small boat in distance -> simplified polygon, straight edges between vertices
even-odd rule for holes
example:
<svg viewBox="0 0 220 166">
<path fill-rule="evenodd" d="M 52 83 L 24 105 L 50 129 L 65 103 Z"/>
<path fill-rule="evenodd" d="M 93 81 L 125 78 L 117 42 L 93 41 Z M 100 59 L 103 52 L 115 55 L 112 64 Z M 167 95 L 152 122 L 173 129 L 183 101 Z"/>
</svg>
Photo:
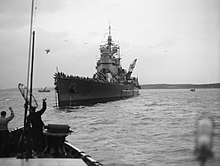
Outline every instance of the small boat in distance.
<svg viewBox="0 0 220 166">
<path fill-rule="evenodd" d="M 50 92 L 50 90 L 45 87 L 45 88 L 40 87 L 42 88 L 37 91 L 40 92 Z"/>
<path fill-rule="evenodd" d="M 191 89 L 189 90 L 193 92 L 195 91 L 195 88 L 193 88 Z"/>
</svg>

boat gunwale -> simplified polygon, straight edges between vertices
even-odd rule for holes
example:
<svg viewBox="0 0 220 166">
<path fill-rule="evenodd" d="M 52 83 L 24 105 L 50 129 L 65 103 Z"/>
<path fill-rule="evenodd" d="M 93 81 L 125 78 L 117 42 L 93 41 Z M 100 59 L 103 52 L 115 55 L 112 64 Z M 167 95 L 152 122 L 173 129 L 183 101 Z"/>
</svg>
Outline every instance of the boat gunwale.
<svg viewBox="0 0 220 166">
<path fill-rule="evenodd" d="M 64 145 L 65 149 L 70 153 L 71 156 L 71 153 L 75 153 L 73 157 L 60 157 L 62 158 L 57 157 L 49 158 L 52 159 L 80 159 L 84 161 L 88 166 L 103 166 L 103 164 L 102 164 L 96 160 L 94 159 L 89 155 L 77 148 L 69 142 L 66 140 L 64 141 Z M 14 133 L 15 136 L 16 132 L 23 132 L 21 131 L 25 128 L 23 126 L 19 126 L 21 127 L 18 127 L 11 129 L 9 133 L 10 133 L 11 136 L 10 136 L 12 139 Z M 9 158 L 13 158 L 22 159 L 17 157 L 17 156 L 19 153 L 19 152 L 14 153 L 17 154 L 17 155 L 15 155 L 12 153 L 10 153 L 14 155 L 13 156 L 9 157 L 0 157 L 0 159 Z M 48 159 L 48 157 L 42 157 L 42 159 Z M 38 158 L 29 158 L 32 159 L 41 159 L 37 157 Z"/>
</svg>

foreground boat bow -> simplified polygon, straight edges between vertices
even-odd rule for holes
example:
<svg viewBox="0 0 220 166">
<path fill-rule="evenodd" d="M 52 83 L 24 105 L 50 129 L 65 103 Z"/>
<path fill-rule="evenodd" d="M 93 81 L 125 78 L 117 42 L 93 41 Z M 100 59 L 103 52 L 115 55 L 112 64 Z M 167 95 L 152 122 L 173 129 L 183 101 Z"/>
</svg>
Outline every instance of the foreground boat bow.
<svg viewBox="0 0 220 166">
<path fill-rule="evenodd" d="M 41 144 L 38 149 L 43 149 L 42 152 L 32 148 L 31 154 L 27 155 L 26 146 L 25 144 L 20 144 L 20 139 L 24 129 L 23 127 L 15 129 L 10 132 L 10 142 L 8 146 L 8 155 L 0 157 L 0 165 L 3 166 L 7 165 L 8 166 L 21 166 L 28 165 L 32 166 L 36 165 L 43 166 L 55 165 L 64 166 L 103 166 L 102 164 L 72 145 L 70 142 L 65 141 L 65 137 L 71 132 L 66 130 L 68 125 L 62 125 L 56 124 L 52 124 L 51 131 L 46 132 L 46 128 L 44 134 L 46 140 L 50 139 L 50 141 L 47 141 L 46 145 Z"/>
</svg>

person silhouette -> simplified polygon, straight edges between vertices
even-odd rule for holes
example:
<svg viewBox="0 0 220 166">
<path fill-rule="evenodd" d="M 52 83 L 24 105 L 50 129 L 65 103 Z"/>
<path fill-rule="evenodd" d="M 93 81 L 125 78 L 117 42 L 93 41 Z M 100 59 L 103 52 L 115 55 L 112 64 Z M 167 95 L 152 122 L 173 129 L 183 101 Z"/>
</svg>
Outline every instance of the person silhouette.
<svg viewBox="0 0 220 166">
<path fill-rule="evenodd" d="M 8 153 L 8 146 L 7 148 L 9 141 L 9 134 L 8 125 L 9 121 L 11 121 L 14 117 L 14 112 L 12 108 L 10 106 L 9 109 L 11 112 L 10 116 L 8 117 L 6 117 L 6 111 L 2 111 L 1 113 L 0 122 L 0 156 L 6 156 L 10 155 Z"/>
<path fill-rule="evenodd" d="M 33 141 L 33 147 L 37 149 L 38 149 L 44 145 L 45 145 L 45 142 L 43 132 L 44 124 L 42 120 L 42 115 L 46 110 L 47 106 L 46 102 L 46 98 L 43 98 L 43 104 L 42 104 L 43 106 L 41 110 L 37 111 L 36 112 L 36 107 L 31 107 L 30 112 L 29 118 L 30 121 L 31 133 Z"/>
</svg>

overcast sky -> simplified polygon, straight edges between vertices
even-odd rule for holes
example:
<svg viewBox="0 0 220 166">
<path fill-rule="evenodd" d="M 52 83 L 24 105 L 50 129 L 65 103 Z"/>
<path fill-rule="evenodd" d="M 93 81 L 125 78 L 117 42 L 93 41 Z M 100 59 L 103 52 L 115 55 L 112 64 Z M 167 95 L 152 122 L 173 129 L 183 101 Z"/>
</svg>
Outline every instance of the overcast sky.
<svg viewBox="0 0 220 166">
<path fill-rule="evenodd" d="M 119 43 L 121 49 L 122 65 L 126 70 L 134 59 L 138 59 L 133 75 L 139 77 L 140 84 L 161 83 L 213 83 L 220 82 L 220 0 L 35 0 L 34 30 L 36 31 L 36 44 L 34 74 L 34 87 L 53 86 L 53 77 L 57 66 L 59 70 L 68 74 L 90 77 L 95 73 L 96 62 L 99 57 L 99 45 L 105 41 L 107 36 L 109 20 L 111 20 L 112 32 L 113 40 Z M 26 84 L 28 55 L 29 33 L 30 20 L 31 0 L 0 0 L 0 89 L 17 87 L 20 82 Z M 48 48 L 51 50 L 48 55 L 44 50 Z"/>
</svg>

